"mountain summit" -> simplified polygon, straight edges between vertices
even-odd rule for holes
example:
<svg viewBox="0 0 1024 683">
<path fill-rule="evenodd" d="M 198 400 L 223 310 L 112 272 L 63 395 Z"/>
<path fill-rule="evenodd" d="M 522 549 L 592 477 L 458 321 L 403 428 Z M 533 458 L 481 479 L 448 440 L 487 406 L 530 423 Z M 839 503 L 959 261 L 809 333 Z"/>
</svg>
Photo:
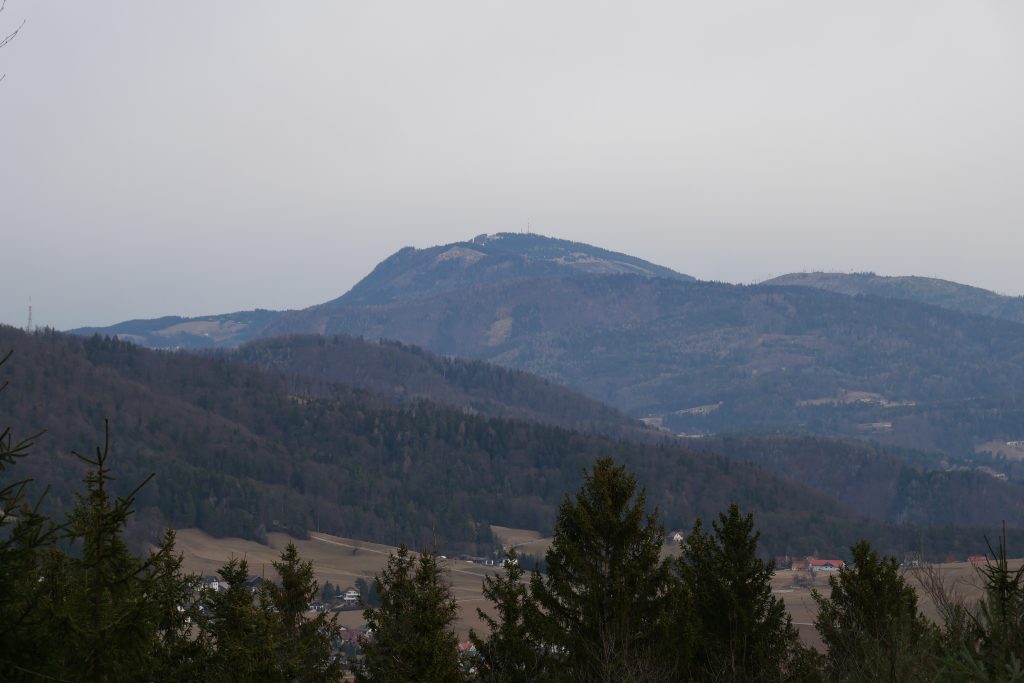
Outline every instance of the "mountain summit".
<svg viewBox="0 0 1024 683">
<path fill-rule="evenodd" d="M 440 292 L 514 279 L 589 274 L 627 274 L 687 281 L 695 281 L 692 277 L 629 255 L 610 251 L 586 244 L 532 234 L 498 233 L 490 235 L 479 235 L 471 240 L 423 249 L 403 248 L 382 262 L 367 276 L 335 302 L 355 305 L 382 304 L 427 297 Z"/>
</svg>

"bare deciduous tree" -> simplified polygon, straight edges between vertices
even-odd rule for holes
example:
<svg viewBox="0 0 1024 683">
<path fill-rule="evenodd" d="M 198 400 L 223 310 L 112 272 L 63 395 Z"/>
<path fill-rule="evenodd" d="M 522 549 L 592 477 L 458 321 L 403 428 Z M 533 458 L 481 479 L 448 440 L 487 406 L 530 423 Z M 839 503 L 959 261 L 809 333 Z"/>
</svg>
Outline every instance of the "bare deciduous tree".
<svg viewBox="0 0 1024 683">
<path fill-rule="evenodd" d="M 4 47 L 12 41 L 18 34 L 25 24 L 24 19 L 21 24 L 12 32 L 0 39 L 0 48 Z M 2 14 L 6 8 L 6 0 L 0 0 L 0 14 Z M 0 76 L 0 82 L 7 76 L 3 72 Z"/>
</svg>

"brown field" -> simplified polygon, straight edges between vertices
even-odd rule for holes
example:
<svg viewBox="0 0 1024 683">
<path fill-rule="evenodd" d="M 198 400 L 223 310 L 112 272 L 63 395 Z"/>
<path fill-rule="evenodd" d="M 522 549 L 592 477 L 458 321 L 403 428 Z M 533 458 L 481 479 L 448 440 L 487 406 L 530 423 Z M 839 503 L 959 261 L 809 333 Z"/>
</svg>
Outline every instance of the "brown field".
<svg viewBox="0 0 1024 683">
<path fill-rule="evenodd" d="M 812 588 L 825 596 L 830 595 L 827 572 L 820 572 L 810 575 L 805 572 L 777 571 L 772 580 L 773 592 L 782 598 L 798 629 L 803 642 L 820 648 L 821 642 L 813 625 L 817 609 L 811 595 Z M 964 598 L 969 604 L 973 604 L 984 594 L 976 567 L 967 562 L 934 564 L 947 586 Z M 919 608 L 929 619 L 938 620 L 938 614 L 932 599 L 924 593 L 917 578 L 917 570 L 909 569 L 903 574 L 919 593 Z M 1021 567 L 1023 559 L 1010 560 L 1010 569 Z"/>
<path fill-rule="evenodd" d="M 397 548 L 311 532 L 309 540 L 294 539 L 284 534 L 274 533 L 268 534 L 268 545 L 236 538 L 214 538 L 196 529 L 184 529 L 177 532 L 177 549 L 183 556 L 184 567 L 187 571 L 213 575 L 231 556 L 247 559 L 250 573 L 270 578 L 276 576 L 271 562 L 276 560 L 289 541 L 294 542 L 302 558 L 312 562 L 317 579 L 321 585 L 327 581 L 345 588 L 352 586 L 358 577 L 370 579 L 384 568 L 390 553 Z M 482 595 L 482 581 L 485 576 L 495 572 L 492 568 L 448 558 L 445 562 L 453 593 L 461 609 L 457 627 L 461 638 L 465 638 L 470 628 L 484 630 L 474 608 L 485 604 Z M 363 623 L 362 612 L 358 610 L 340 612 L 339 623 L 348 627 L 355 627 Z"/>
<path fill-rule="evenodd" d="M 196 529 L 184 529 L 177 532 L 177 550 L 183 554 L 185 570 L 205 574 L 212 574 L 232 556 L 248 560 L 250 573 L 270 577 L 275 576 L 272 564 L 290 540 L 294 542 L 303 558 L 312 561 L 317 579 L 321 584 L 328 581 L 343 588 L 350 587 L 359 576 L 370 579 L 383 568 L 393 547 L 311 532 L 309 540 L 293 539 L 286 535 L 277 533 L 268 534 L 268 546 L 236 538 L 215 539 Z M 805 644 L 821 646 L 813 625 L 816 609 L 810 593 L 813 588 L 828 596 L 828 573 L 820 572 L 810 576 L 803 572 L 780 570 L 772 578 L 772 590 L 782 598 Z M 483 577 L 496 572 L 493 568 L 448 558 L 445 563 L 453 593 L 461 609 L 456 626 L 461 639 L 465 639 L 470 628 L 485 631 L 476 613 L 476 607 L 488 607 L 481 590 Z M 936 565 L 945 581 L 969 601 L 976 601 L 982 593 L 976 569 L 967 562 Z M 552 540 L 534 531 L 494 527 L 493 532 L 503 544 L 516 546 L 519 551 L 542 556 Z M 361 610 L 340 612 L 339 623 L 353 628 L 363 623 Z M 936 611 L 930 599 L 922 594 L 919 605 L 928 617 L 936 618 Z M 912 570 L 905 574 L 914 586 L 918 586 Z M 1023 560 L 1011 560 L 1011 568 L 1020 567 Z M 666 546 L 665 555 L 674 554 L 675 547 Z"/>
<path fill-rule="evenodd" d="M 537 557 L 544 557 L 551 543 L 551 538 L 542 536 L 538 531 L 517 529 L 492 525 L 491 528 L 494 535 L 505 548 L 514 548 L 518 553 L 531 555 Z"/>
</svg>

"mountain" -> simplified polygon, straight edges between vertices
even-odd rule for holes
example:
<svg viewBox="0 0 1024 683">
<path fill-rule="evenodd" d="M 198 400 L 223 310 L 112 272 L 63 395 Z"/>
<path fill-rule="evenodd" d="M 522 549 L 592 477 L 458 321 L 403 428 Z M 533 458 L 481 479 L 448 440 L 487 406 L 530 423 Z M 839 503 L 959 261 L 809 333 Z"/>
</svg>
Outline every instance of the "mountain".
<svg viewBox="0 0 1024 683">
<path fill-rule="evenodd" d="M 570 278 L 536 278 L 447 291 L 417 300 L 359 306 L 339 302 L 290 314 L 286 322 L 289 330 L 396 339 L 447 355 L 482 360 L 534 373 L 675 432 L 712 433 L 746 430 L 802 429 L 821 434 L 871 438 L 903 446 L 962 454 L 989 440 L 1024 440 L 1024 406 L 1018 389 L 1024 381 L 1024 326 L 1004 320 L 965 314 L 908 301 L 848 296 L 803 287 L 747 286 L 628 276 L 583 275 Z"/>
<path fill-rule="evenodd" d="M 404 249 L 386 260 L 347 294 L 318 306 L 266 316 L 250 326 L 218 317 L 202 323 L 223 331 L 189 340 L 180 323 L 145 326 L 137 321 L 128 331 L 138 343 L 160 346 L 235 346 L 243 339 L 299 334 L 343 335 L 403 341 L 442 355 L 484 361 L 535 374 L 673 432 L 691 434 L 797 429 L 822 435 L 867 438 L 906 447 L 965 456 L 995 444 L 1024 440 L 1024 404 L 1018 390 L 1024 380 L 1024 325 L 975 313 L 966 313 L 906 299 L 848 295 L 817 288 L 767 284 L 747 286 L 702 282 L 633 258 L 592 247 L 539 236 L 502 234 L 428 249 Z M 98 332 L 118 333 L 118 325 Z"/>
<path fill-rule="evenodd" d="M 492 235 L 481 235 L 471 240 L 423 249 L 405 247 L 383 261 L 367 276 L 341 297 L 298 313 L 261 310 L 188 318 L 171 316 L 148 320 L 133 320 L 105 327 L 86 327 L 69 330 L 74 334 L 89 336 L 96 334 L 116 336 L 153 348 L 176 349 L 194 349 L 237 346 L 253 339 L 297 332 L 323 332 L 292 319 L 308 320 L 319 318 L 319 311 L 347 305 L 380 304 L 397 301 L 409 301 L 445 291 L 464 291 L 478 285 L 543 277 L 570 277 L 582 274 L 629 274 L 693 282 L 692 277 L 638 258 L 585 244 L 533 234 L 499 233 Z"/>
<path fill-rule="evenodd" d="M 335 392 L 303 392 L 294 380 L 219 356 L 157 352 L 108 338 L 79 338 L 52 332 L 30 335 L 0 326 L 0 348 L 15 348 L 16 354 L 0 371 L 10 385 L 0 397 L 0 425 L 10 425 L 16 438 L 46 426 L 31 455 L 18 463 L 8 476 L 31 477 L 52 488 L 46 500 L 51 509 L 68 510 L 82 472 L 67 452 L 101 443 L 103 418 L 110 417 L 116 493 L 123 493 L 153 471 L 157 479 L 138 496 L 140 527 L 154 533 L 165 520 L 178 527 L 194 526 L 214 534 L 256 538 L 276 529 L 300 535 L 311 529 L 389 543 L 403 542 L 455 550 L 491 548 L 490 524 L 549 531 L 560 501 L 579 485 L 582 470 L 600 456 L 612 456 L 636 471 L 651 503 L 660 507 L 668 526 L 687 528 L 695 516 L 711 517 L 733 501 L 756 513 L 762 533 L 762 549 L 769 553 L 840 552 L 856 538 L 867 537 L 886 553 L 921 548 L 934 557 L 978 551 L 986 530 L 894 525 L 865 517 L 814 490 L 753 465 L 664 443 L 655 445 L 597 437 L 534 423 L 480 417 L 425 402 L 396 407 L 390 399 L 337 385 Z"/>
<path fill-rule="evenodd" d="M 879 276 L 873 273 L 859 273 L 853 274 L 813 272 L 788 274 L 768 280 L 762 284 L 784 286 L 805 286 L 850 295 L 868 295 L 894 299 L 901 299 L 928 304 L 966 313 L 986 315 L 1024 324 L 1024 297 L 1010 297 L 980 288 L 940 279 L 914 276 Z"/>
</svg>

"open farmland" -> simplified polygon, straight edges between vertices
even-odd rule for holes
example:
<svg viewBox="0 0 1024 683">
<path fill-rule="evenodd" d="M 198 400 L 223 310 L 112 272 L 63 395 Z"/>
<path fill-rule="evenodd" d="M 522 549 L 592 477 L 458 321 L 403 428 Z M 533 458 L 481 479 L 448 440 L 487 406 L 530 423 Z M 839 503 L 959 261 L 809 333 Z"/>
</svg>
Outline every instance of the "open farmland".
<svg viewBox="0 0 1024 683">
<path fill-rule="evenodd" d="M 184 529 L 177 532 L 177 551 L 183 555 L 184 568 L 188 571 L 213 575 L 232 556 L 244 558 L 248 561 L 250 574 L 274 577 L 275 573 L 272 565 L 289 541 L 294 542 L 302 558 L 312 562 L 317 580 L 322 585 L 328 581 L 343 588 L 351 587 L 360 576 L 369 580 L 383 569 L 389 556 L 397 548 L 312 532 L 309 539 L 296 539 L 280 533 L 269 533 L 267 545 L 236 538 L 214 538 L 196 529 Z M 449 558 L 445 563 L 453 593 L 461 608 L 457 628 L 461 638 L 465 638 L 470 628 L 483 630 L 475 608 L 485 604 L 481 593 L 483 577 L 495 572 L 493 568 Z M 340 611 L 339 623 L 350 628 L 363 624 L 362 610 Z"/>
<path fill-rule="evenodd" d="M 309 539 L 296 539 L 280 533 L 268 534 L 268 545 L 237 538 L 214 538 L 196 529 L 184 529 L 177 532 L 177 550 L 183 554 L 185 570 L 205 574 L 212 574 L 232 556 L 243 557 L 248 561 L 250 574 L 274 577 L 273 563 L 290 540 L 294 542 L 303 558 L 312 561 L 316 576 L 321 585 L 328 581 L 343 588 L 353 585 L 358 577 L 369 579 L 382 570 L 393 547 L 312 532 Z M 773 591 L 783 599 L 805 644 L 821 646 L 813 625 L 816 609 L 811 594 L 812 589 L 829 595 L 828 572 L 809 573 L 783 570 L 776 572 L 772 580 Z M 481 591 L 483 577 L 496 572 L 495 568 L 449 558 L 445 563 L 454 595 L 461 609 L 456 626 L 460 639 L 465 639 L 470 628 L 485 631 L 476 613 L 476 607 L 487 607 Z M 982 591 L 975 567 L 966 561 L 936 565 L 944 581 L 970 603 L 981 597 Z M 542 556 L 552 540 L 534 531 L 495 527 L 494 532 L 502 543 L 515 546 L 521 552 Z M 363 623 L 362 610 L 340 611 L 339 624 L 353 628 Z M 921 593 L 919 606 L 928 617 L 937 618 L 933 602 Z M 913 585 L 921 592 L 913 570 L 905 574 Z M 1011 568 L 1019 567 L 1024 560 L 1011 560 Z M 674 547 L 666 546 L 665 555 L 673 554 Z"/>
</svg>

